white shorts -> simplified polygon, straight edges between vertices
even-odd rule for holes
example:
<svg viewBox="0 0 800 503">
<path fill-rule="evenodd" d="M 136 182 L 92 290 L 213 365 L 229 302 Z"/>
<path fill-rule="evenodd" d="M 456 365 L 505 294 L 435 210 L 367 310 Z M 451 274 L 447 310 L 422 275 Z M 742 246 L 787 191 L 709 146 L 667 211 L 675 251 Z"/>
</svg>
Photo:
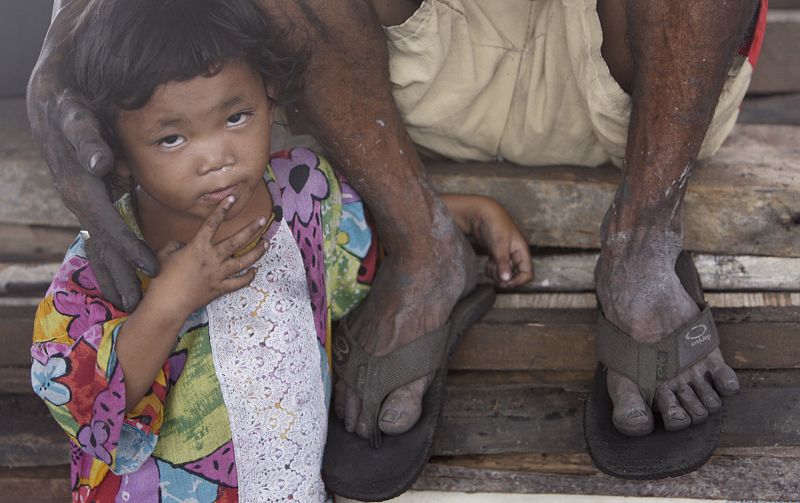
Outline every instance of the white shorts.
<svg viewBox="0 0 800 503">
<path fill-rule="evenodd" d="M 388 43 L 393 94 L 411 137 L 423 150 L 458 161 L 486 161 L 504 159 L 524 166 L 563 164 L 594 166 L 610 161 L 620 166 L 624 157 L 632 101 L 613 78 L 601 54 L 602 32 L 594 0 L 424 0 L 420 8 L 404 24 L 384 28 Z M 752 65 L 740 55 L 733 64 L 700 152 L 701 158 L 714 154 L 732 129 L 752 75 Z"/>
</svg>

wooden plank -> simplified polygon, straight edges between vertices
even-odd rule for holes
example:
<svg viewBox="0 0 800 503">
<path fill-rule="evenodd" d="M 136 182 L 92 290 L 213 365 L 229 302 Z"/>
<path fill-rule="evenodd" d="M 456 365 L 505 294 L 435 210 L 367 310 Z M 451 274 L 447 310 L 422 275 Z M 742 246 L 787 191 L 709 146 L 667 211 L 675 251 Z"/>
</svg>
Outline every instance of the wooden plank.
<svg viewBox="0 0 800 503">
<path fill-rule="evenodd" d="M 705 291 L 733 291 L 737 290 L 758 291 L 796 291 L 800 289 L 800 258 L 693 254 L 693 259 Z M 594 271 L 598 258 L 598 253 L 585 253 L 533 255 L 532 260 L 534 280 L 514 290 L 518 292 L 560 292 L 595 291 Z M 479 266 L 481 281 L 490 282 L 484 275 L 487 257 L 480 257 Z M 0 271 L 0 288 L 2 288 L 2 271 Z"/>
<path fill-rule="evenodd" d="M 494 309 L 480 322 L 466 332 L 450 365 L 454 369 L 477 370 L 590 370 L 595 367 L 594 340 L 594 328 L 597 314 L 593 294 L 508 294 L 499 296 Z M 768 307 L 745 309 L 720 307 L 715 309 L 714 314 L 722 340 L 723 352 L 735 368 L 794 368 L 800 365 L 800 346 L 797 342 L 800 332 L 800 310 L 795 307 L 772 308 Z M 0 339 L 6 349 L 0 353 L 0 367 L 27 367 L 30 363 L 30 347 L 36 298 L 29 303 L 15 306 L 0 306 Z M 571 309 L 552 309 L 551 300 L 571 297 L 589 301 L 575 307 L 559 299 L 558 306 L 567 305 Z M 544 299 L 542 303 L 528 301 L 530 297 Z M 736 294 L 737 298 L 757 294 Z M 563 351 L 563 347 L 571 347 L 569 352 Z"/>
<path fill-rule="evenodd" d="M 768 95 L 760 97 L 752 96 L 743 101 L 738 119 L 739 123 L 754 124 L 773 124 L 792 125 L 796 126 L 800 125 L 800 93 L 795 93 L 791 94 Z"/>
<path fill-rule="evenodd" d="M 3 342 L 4 350 L 0 352 L 0 367 L 24 367 L 30 365 L 30 348 L 33 330 L 33 321 L 36 309 L 36 304 L 23 305 L 0 305 L 0 338 Z"/>
<path fill-rule="evenodd" d="M 444 414 L 444 422 L 437 440 L 435 454 L 445 456 L 510 453 L 516 452 L 559 453 L 583 452 L 585 447 L 582 431 L 583 402 L 588 391 L 590 382 L 572 382 L 563 387 L 557 385 L 481 383 L 482 373 L 477 373 L 471 383 L 462 378 L 460 383 L 448 383 L 448 396 Z M 777 377 L 770 377 L 771 372 L 744 371 L 739 373 L 742 390 L 738 395 L 724 399 L 724 424 L 719 446 L 726 447 L 800 446 L 800 371 L 784 371 Z"/>
<path fill-rule="evenodd" d="M 451 369 L 472 370 L 517 370 L 526 371 L 549 370 L 593 370 L 597 362 L 594 347 L 594 334 L 597 311 L 590 309 L 558 310 L 542 309 L 509 310 L 495 309 L 465 333 L 449 366 Z M 722 352 L 729 364 L 736 369 L 800 368 L 800 311 L 796 308 L 783 308 L 784 315 L 767 320 L 757 314 L 759 310 L 717 309 L 714 313 L 720 335 Z M 769 310 L 772 315 L 778 314 L 773 310 Z"/>
<path fill-rule="evenodd" d="M 35 394 L 21 395 L 0 394 L 0 410 L 14 412 L 4 416 L 4 426 L 0 431 L 0 467 L 14 468 L 63 465 L 69 463 L 70 449 L 67 437 L 63 431 L 58 427 L 44 403 Z"/>
<path fill-rule="evenodd" d="M 57 262 L 37 263 L 4 263 L 0 262 L 0 295 L 43 295 L 58 270 L 61 264 Z"/>
<path fill-rule="evenodd" d="M 767 27 L 762 48 L 749 90 L 750 94 L 762 94 L 800 91 L 800 63 L 797 58 L 797 51 L 800 46 L 800 11 L 796 7 L 791 10 L 769 10 L 767 18 Z"/>
<path fill-rule="evenodd" d="M 434 458 L 414 485 L 414 489 L 473 493 L 478 492 L 563 494 L 690 498 L 714 498 L 736 500 L 796 500 L 800 489 L 800 459 L 796 456 L 774 455 L 744 455 L 724 453 L 714 454 L 706 465 L 695 472 L 679 477 L 653 481 L 620 480 L 601 473 L 594 468 L 588 454 L 561 455 L 557 456 L 515 455 L 448 458 Z"/>
<path fill-rule="evenodd" d="M 64 464 L 59 466 L 40 466 L 28 468 L 18 468 L 14 469 L 0 468 L 0 500 L 7 502 L 42 503 L 65 502 L 70 501 L 71 497 L 70 491 L 69 466 Z"/>
<path fill-rule="evenodd" d="M 436 455 L 443 456 L 513 453 L 579 453 L 585 450 L 582 432 L 582 404 L 589 386 L 589 381 L 568 382 L 564 385 L 531 383 L 504 383 L 499 372 L 493 384 L 482 383 L 486 373 L 473 373 L 449 383 L 444 420 L 435 448 Z M 719 446 L 729 448 L 751 448 L 782 446 L 800 446 L 800 371 L 781 371 L 761 372 L 747 371 L 739 373 L 743 388 L 739 395 L 725 399 L 725 421 Z M 57 466 L 68 462 L 69 450 L 67 440 L 39 398 L 32 395 L 0 395 L 0 408 L 16 412 L 0 432 L 0 467 Z"/>
<path fill-rule="evenodd" d="M 694 254 L 694 261 L 706 291 L 769 291 L 797 291 L 800 287 L 800 258 L 716 255 Z M 515 292 L 585 292 L 594 290 L 594 270 L 598 257 L 598 253 L 537 254 L 531 259 L 535 274 L 534 280 L 513 290 Z M 0 262 L 0 295 L 43 295 L 59 266 L 60 262 L 32 263 Z M 480 281 L 489 282 L 484 273 L 487 258 L 479 256 Z"/>
<path fill-rule="evenodd" d="M 800 156 L 800 127 L 784 126 L 738 125 L 716 156 L 698 166 L 689 184 L 683 212 L 686 249 L 717 254 L 800 257 L 800 171 L 797 167 Z M 615 192 L 619 176 L 618 170 L 610 166 L 594 168 L 564 167 L 522 167 L 504 163 L 471 163 L 433 162 L 428 165 L 428 172 L 436 189 L 442 192 L 482 194 L 496 198 L 506 207 L 521 227 L 529 242 L 536 246 L 599 249 L 599 226 Z"/>
<path fill-rule="evenodd" d="M 78 227 L 64 227 L 66 228 L 6 224 L 0 223 L 0 261 L 7 262 L 23 261 L 28 262 L 60 262 L 66 251 L 77 235 Z"/>
<path fill-rule="evenodd" d="M 508 293 L 498 295 L 494 307 L 498 309 L 527 309 L 531 308 L 544 309 L 592 309 L 597 307 L 597 301 L 594 293 L 537 293 Z M 737 307 L 793 307 L 800 306 L 800 292 L 706 292 L 704 296 L 707 303 L 712 307 L 718 308 Z"/>
<path fill-rule="evenodd" d="M 24 367 L 0 367 L 0 393 L 5 394 L 28 394 L 32 393 L 31 380 L 31 371 L 29 366 Z"/>
<path fill-rule="evenodd" d="M 0 222 L 17 225 L 26 224 L 76 227 L 77 219 L 66 209 L 54 187 L 53 182 L 38 147 L 34 142 L 28 125 L 25 98 L 0 100 L 0 167 L 0 211 Z"/>
</svg>

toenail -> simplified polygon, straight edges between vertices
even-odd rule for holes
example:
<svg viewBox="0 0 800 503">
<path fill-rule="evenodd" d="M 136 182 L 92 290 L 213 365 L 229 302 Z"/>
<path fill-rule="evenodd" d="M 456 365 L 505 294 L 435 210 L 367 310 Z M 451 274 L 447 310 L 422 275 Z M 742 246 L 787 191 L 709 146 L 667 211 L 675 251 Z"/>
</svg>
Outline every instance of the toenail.
<svg viewBox="0 0 800 503">
<path fill-rule="evenodd" d="M 646 416 L 646 412 L 644 410 L 640 409 L 633 409 L 628 412 L 628 417 L 631 418 L 636 418 Z"/>
<path fill-rule="evenodd" d="M 683 410 L 674 410 L 670 412 L 670 418 L 676 420 L 685 420 L 687 417 Z"/>
<path fill-rule="evenodd" d="M 382 422 L 392 423 L 396 423 L 400 419 L 401 415 L 397 410 L 391 409 L 387 409 L 380 418 Z"/>
</svg>

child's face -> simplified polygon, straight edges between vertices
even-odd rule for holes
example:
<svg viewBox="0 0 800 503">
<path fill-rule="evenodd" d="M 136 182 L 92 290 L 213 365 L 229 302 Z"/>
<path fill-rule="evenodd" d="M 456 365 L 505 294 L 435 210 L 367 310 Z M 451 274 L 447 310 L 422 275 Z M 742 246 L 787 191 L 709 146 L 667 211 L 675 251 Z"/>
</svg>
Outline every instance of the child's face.
<svg viewBox="0 0 800 503">
<path fill-rule="evenodd" d="M 263 174 L 269 157 L 270 105 L 262 78 L 241 61 L 231 61 L 212 77 L 199 76 L 184 82 L 169 82 L 158 87 L 144 107 L 131 111 L 121 111 L 115 126 L 125 155 L 121 171 L 133 175 L 141 188 L 138 193 L 141 202 L 178 225 L 191 226 L 205 219 L 226 196 L 234 195 L 237 201 L 227 214 L 227 220 L 235 218 L 249 203 L 254 192 L 263 182 Z"/>
</svg>

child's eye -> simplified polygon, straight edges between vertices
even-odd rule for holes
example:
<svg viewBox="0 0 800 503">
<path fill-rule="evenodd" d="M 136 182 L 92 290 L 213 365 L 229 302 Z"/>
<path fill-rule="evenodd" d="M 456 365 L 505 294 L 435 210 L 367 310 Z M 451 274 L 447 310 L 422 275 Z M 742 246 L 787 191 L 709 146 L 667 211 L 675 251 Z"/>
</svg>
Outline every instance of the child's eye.
<svg viewBox="0 0 800 503">
<path fill-rule="evenodd" d="M 170 135 L 165 137 L 158 140 L 158 144 L 163 147 L 168 148 L 174 148 L 184 143 L 185 139 L 179 135 Z"/>
<path fill-rule="evenodd" d="M 252 116 L 252 112 L 238 112 L 228 117 L 227 122 L 228 127 L 240 125 L 247 121 L 250 116 Z"/>
</svg>

